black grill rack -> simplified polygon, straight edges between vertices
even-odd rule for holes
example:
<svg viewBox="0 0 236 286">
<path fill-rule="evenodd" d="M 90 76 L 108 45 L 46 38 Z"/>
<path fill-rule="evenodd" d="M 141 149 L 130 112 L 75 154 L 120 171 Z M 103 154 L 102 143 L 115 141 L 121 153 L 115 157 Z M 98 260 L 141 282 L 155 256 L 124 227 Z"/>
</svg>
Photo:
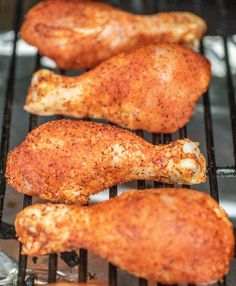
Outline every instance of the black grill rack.
<svg viewBox="0 0 236 286">
<path fill-rule="evenodd" d="M 225 7 L 225 0 L 216 0 L 215 4 L 218 16 L 218 27 L 217 32 L 223 38 L 224 54 L 224 58 L 226 69 L 226 85 L 225 87 L 228 97 L 233 146 L 234 165 L 229 167 L 227 166 L 220 167 L 216 165 L 212 112 L 210 97 L 208 91 L 203 97 L 203 106 L 206 148 L 207 148 L 209 188 L 210 194 L 215 200 L 219 201 L 218 182 L 218 177 L 236 177 L 236 110 L 234 88 L 229 57 L 228 42 L 228 38 L 227 13 L 229 12 Z M 22 18 L 23 5 L 25 1 L 21 0 L 15 0 L 14 33 L 13 51 L 11 56 L 4 100 L 2 131 L 0 157 L 0 239 L 15 239 L 15 231 L 13 226 L 3 222 L 2 218 L 4 210 L 4 202 L 6 186 L 5 173 L 7 155 L 9 148 L 11 124 L 13 102 L 16 91 L 14 88 L 17 60 L 16 50 L 18 37 L 18 33 Z M 152 1 L 148 0 L 144 1 L 121 1 L 115 0 L 111 3 L 122 8 L 125 7 L 137 12 L 137 5 L 140 7 L 138 12 L 147 13 L 151 13 L 161 11 L 176 10 L 181 10 L 181 1 L 177 0 L 168 1 L 166 0 Z M 85 282 L 87 278 L 87 250 L 81 249 L 77 255 L 75 252 L 60 254 L 60 257 L 66 261 L 68 265 L 73 266 L 79 262 L 79 266 L 78 281 Z M 27 262 L 27 257 L 20 254 L 21 246 L 19 244 L 19 255 L 18 286 L 26 285 L 25 281 Z M 53 254 L 49 255 L 48 278 L 48 282 L 54 282 L 56 278 L 58 255 Z M 191 7 L 191 11 L 202 16 L 205 12 L 204 9 L 205 1 L 197 0 L 193 0 L 188 3 Z M 154 144 L 167 143 L 172 140 L 172 134 L 152 134 L 152 140 Z M 109 285 L 116 286 L 118 278 L 117 272 L 117 268 L 111 264 L 108 264 L 109 269 L 108 276 Z M 30 114 L 28 126 L 29 131 L 36 127 L 38 119 L 37 116 Z M 23 208 L 31 204 L 33 199 L 30 196 L 24 195 L 23 204 Z M 187 137 L 187 127 L 183 127 L 178 134 L 179 139 Z M 117 185 L 109 189 L 109 198 L 113 197 L 117 195 Z M 236 281 L 231 283 L 226 277 L 221 281 L 216 285 L 235 285 Z M 40 55 L 37 54 L 35 61 L 35 70 L 40 69 Z M 147 185 L 145 181 L 138 181 L 137 184 L 138 189 L 143 189 Z M 149 285 L 147 281 L 143 279 L 139 279 L 139 286 Z M 203 43 L 201 43 L 201 54 L 205 52 L 205 48 Z M 143 138 L 144 134 L 142 131 L 136 131 L 137 134 Z M 154 182 L 155 188 L 164 185 Z M 59 72 L 64 73 L 64 71 Z"/>
</svg>

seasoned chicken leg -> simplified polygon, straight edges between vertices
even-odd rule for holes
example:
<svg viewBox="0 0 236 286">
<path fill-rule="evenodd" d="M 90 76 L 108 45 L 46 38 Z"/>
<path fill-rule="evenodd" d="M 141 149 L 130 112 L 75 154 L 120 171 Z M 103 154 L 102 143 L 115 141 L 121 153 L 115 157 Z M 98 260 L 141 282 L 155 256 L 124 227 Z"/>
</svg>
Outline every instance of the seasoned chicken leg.
<svg viewBox="0 0 236 286">
<path fill-rule="evenodd" d="M 81 121 L 59 120 L 44 124 L 30 132 L 25 141 L 8 155 L 6 175 L 8 179 L 8 183 L 20 192 L 31 195 L 37 195 L 44 199 L 72 203 L 83 203 L 87 202 L 89 195 L 97 193 L 107 188 L 120 183 L 140 179 L 155 180 L 167 183 L 197 184 L 205 181 L 205 159 L 198 149 L 198 145 L 187 139 L 179 140 L 170 144 L 154 146 L 131 132 L 107 125 Z"/>
<path fill-rule="evenodd" d="M 192 46 L 196 46 L 206 30 L 206 25 L 204 20 L 197 16 L 190 13 L 184 12 L 161 13 L 154 15 L 133 15 L 115 8 L 107 4 L 89 1 L 65 0 L 53 0 L 45 2 L 41 2 L 30 10 L 26 15 L 21 31 L 21 37 L 30 44 L 38 47 L 40 53 L 54 60 L 58 66 L 64 69 L 77 69 L 90 68 L 95 66 L 101 62 L 123 51 L 129 51 L 136 47 L 142 46 L 146 44 L 164 42 L 181 43 Z"/>
<path fill-rule="evenodd" d="M 146 46 L 130 53 L 117 56 L 103 63 L 93 70 L 80 76 L 71 78 L 58 75 L 46 70 L 38 71 L 33 77 L 27 98 L 25 108 L 29 112 L 40 115 L 62 114 L 77 117 L 86 117 L 103 118 L 122 126 L 132 129 L 142 129 L 159 133 L 169 133 L 174 132 L 185 125 L 189 120 L 199 97 L 206 91 L 210 78 L 210 66 L 208 61 L 201 55 L 187 48 L 172 44 L 161 44 L 157 46 Z"/>
<path fill-rule="evenodd" d="M 109 201 L 104 202 L 91 207 L 74 206 L 59 204 L 35 205 L 27 208 L 17 215 L 15 224 L 18 237 L 23 244 L 22 253 L 34 256 L 77 249 L 80 247 L 85 248 L 106 259 L 116 265 L 136 275 L 152 280 L 156 280 L 165 284 L 197 284 L 206 285 L 215 282 L 228 272 L 230 262 L 233 256 L 234 242 L 233 227 L 223 210 L 211 197 L 203 193 L 187 189 L 149 189 L 140 191 L 130 191 Z"/>
</svg>

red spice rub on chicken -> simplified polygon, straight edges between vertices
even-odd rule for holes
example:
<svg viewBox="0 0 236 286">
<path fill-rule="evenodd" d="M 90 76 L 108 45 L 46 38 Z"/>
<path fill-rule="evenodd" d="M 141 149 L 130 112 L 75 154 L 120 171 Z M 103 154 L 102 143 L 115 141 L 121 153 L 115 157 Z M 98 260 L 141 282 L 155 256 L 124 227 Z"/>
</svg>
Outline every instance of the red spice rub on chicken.
<svg viewBox="0 0 236 286">
<path fill-rule="evenodd" d="M 15 226 L 19 239 L 23 244 L 22 253 L 35 256 L 49 253 L 74 250 L 83 247 L 106 259 L 110 262 L 140 277 L 158 281 L 164 284 L 190 284 L 207 285 L 221 279 L 228 271 L 230 262 L 233 256 L 234 248 L 234 240 L 233 227 L 222 208 L 209 196 L 203 193 L 187 189 L 149 189 L 140 191 L 129 191 L 122 195 L 111 200 L 90 207 L 86 207 L 58 204 L 36 205 L 27 208 L 17 215 Z"/>
<path fill-rule="evenodd" d="M 121 52 L 129 51 L 136 47 L 142 46 L 146 44 L 164 42 L 179 43 L 194 46 L 199 42 L 206 30 L 206 24 L 204 20 L 193 14 L 186 12 L 180 12 L 160 13 L 153 15 L 135 15 L 122 11 L 107 4 L 94 1 L 64 0 L 52 0 L 48 1 L 43 1 L 34 7 L 26 14 L 24 22 L 21 28 L 21 37 L 30 44 L 38 47 L 41 54 L 47 56 L 55 61 L 60 68 L 67 69 L 77 69 L 90 68 L 95 66 L 101 62 Z"/>
<path fill-rule="evenodd" d="M 151 45 L 138 49 L 127 54 L 121 54 L 103 63 L 91 71 L 76 77 L 65 77 L 46 70 L 40 70 L 34 74 L 24 109 L 38 115 L 53 115 L 58 114 L 79 117 L 103 118 L 118 125 L 132 129 L 141 129 L 158 133 L 172 133 L 185 125 L 191 117 L 198 99 L 207 89 L 211 75 L 209 62 L 202 55 L 191 50 L 175 44 L 160 44 L 156 46 Z"/>
<path fill-rule="evenodd" d="M 119 183 L 140 179 L 153 180 L 169 183 L 197 184 L 205 181 L 206 162 L 198 147 L 198 144 L 186 139 L 176 141 L 169 144 L 154 146 L 131 132 L 112 126 L 83 121 L 59 120 L 46 123 L 31 131 L 22 144 L 11 151 L 8 156 L 6 175 L 9 184 L 18 191 L 31 195 L 37 195 L 44 199 L 61 202 L 74 203 L 86 203 L 90 194 L 95 194 Z"/>
</svg>

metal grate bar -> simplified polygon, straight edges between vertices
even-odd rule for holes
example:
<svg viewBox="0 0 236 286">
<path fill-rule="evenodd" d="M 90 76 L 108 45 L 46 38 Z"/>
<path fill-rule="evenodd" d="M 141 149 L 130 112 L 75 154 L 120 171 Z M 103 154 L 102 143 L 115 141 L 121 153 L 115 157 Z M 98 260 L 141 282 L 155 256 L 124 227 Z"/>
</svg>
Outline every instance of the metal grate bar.
<svg viewBox="0 0 236 286">
<path fill-rule="evenodd" d="M 112 286 L 117 286 L 117 267 L 110 263 L 108 265 L 108 275 L 109 285 Z M 114 186 L 109 189 L 109 199 L 113 198 L 117 196 L 117 186 Z"/>
<path fill-rule="evenodd" d="M 230 114 L 232 133 L 233 144 L 234 158 L 234 162 L 236 168 L 236 109 L 235 98 L 235 94 L 232 77 L 230 65 L 229 60 L 229 54 L 228 49 L 227 40 L 226 36 L 223 36 L 223 40 L 225 55 L 225 60 L 227 76 L 226 75 L 227 83 L 228 96 L 229 104 Z"/>
<path fill-rule="evenodd" d="M 218 187 L 216 171 L 216 163 L 215 156 L 213 131 L 213 127 L 211 110 L 211 106 L 210 99 L 208 91 L 203 95 L 204 115 L 205 133 L 207 149 L 208 169 L 209 180 L 210 188 L 210 193 L 213 198 L 217 201 L 219 201 Z M 203 10 L 202 7 L 202 1 L 199 1 L 195 7 L 193 7 L 197 9 L 196 12 L 201 16 Z M 200 51 L 204 56 L 204 46 L 202 41 L 201 40 L 200 47 Z"/>
<path fill-rule="evenodd" d="M 16 57 L 17 57 L 16 53 L 16 49 L 21 17 L 22 11 L 22 0 L 17 0 L 15 5 L 14 28 L 14 36 L 12 56 L 11 57 L 9 71 L 5 96 L 5 101 L 3 114 L 2 133 L 1 141 L 0 158 L 0 231 L 1 229 L 2 218 L 3 212 L 4 202 L 6 186 L 5 172 L 6 166 L 7 154 L 9 149 L 10 135 L 11 122 L 12 112 L 12 107 L 14 96 L 14 89 L 15 73 Z"/>
<path fill-rule="evenodd" d="M 21 254 L 22 250 L 22 245 L 20 242 L 19 255 L 19 260 L 18 273 L 17 286 L 24 286 L 25 284 L 25 280 L 26 272 L 28 257 L 25 255 L 23 255 Z M 23 205 L 23 209 L 24 208 L 32 204 L 32 197 L 27 195 L 24 195 Z"/>
<path fill-rule="evenodd" d="M 80 249 L 79 252 L 79 274 L 78 281 L 81 282 L 86 282 L 87 280 L 87 276 L 88 260 L 88 251 L 85 249 Z M 85 120 L 84 118 L 83 120 Z"/>
<path fill-rule="evenodd" d="M 116 286 L 117 284 L 117 267 L 110 263 L 108 264 L 109 270 L 108 268 L 109 273 L 108 274 L 109 286 Z"/>
<path fill-rule="evenodd" d="M 80 249 L 79 254 L 80 259 L 79 272 L 79 276 L 78 281 L 81 282 L 86 282 L 87 280 L 87 250 L 83 249 Z"/>
<path fill-rule="evenodd" d="M 17 286 L 24 286 L 25 284 L 26 269 L 28 257 L 24 255 L 21 255 L 22 248 L 22 244 L 20 244 L 19 251 L 20 254 L 19 255 L 18 273 Z"/>
<path fill-rule="evenodd" d="M 228 40 L 227 35 L 227 11 L 225 7 L 225 1 L 223 0 L 217 0 L 218 11 L 219 15 L 219 23 L 220 21 L 219 32 L 223 38 L 223 42 L 225 57 L 224 55 L 226 69 L 226 73 L 227 91 L 229 103 L 230 116 L 232 133 L 233 146 L 234 156 L 234 164 L 236 168 L 236 112 L 235 93 L 231 70 L 229 58 L 229 54 L 227 40 Z"/>
<path fill-rule="evenodd" d="M 27 264 L 27 260 L 28 262 L 27 256 L 21 254 L 21 246 L 20 244 L 19 256 L 19 260 L 18 277 L 17 286 L 23 286 L 25 283 L 25 279 Z M 29 114 L 29 125 L 28 130 L 29 132 L 37 126 L 37 116 L 32 114 Z M 24 195 L 23 204 L 23 208 L 24 208 L 32 204 L 32 197 L 28 195 Z M 40 66 L 40 56 L 37 52 L 34 71 L 38 70 Z"/>
<path fill-rule="evenodd" d="M 227 281 L 225 276 L 223 279 L 223 280 L 218 282 L 217 285 L 220 286 L 227 286 Z"/>
<path fill-rule="evenodd" d="M 163 140 L 164 144 L 167 144 L 171 142 L 172 140 L 172 135 L 170 134 L 164 134 L 163 136 Z"/>
<path fill-rule="evenodd" d="M 204 109 L 204 115 L 205 131 L 207 148 L 208 168 L 209 179 L 210 187 L 210 193 L 213 198 L 217 201 L 219 201 L 218 188 L 217 178 L 216 173 L 216 167 L 215 154 L 214 147 L 213 130 L 212 117 L 211 113 L 210 100 L 208 90 L 203 97 Z M 202 43 L 201 46 L 201 51 L 204 55 L 204 48 Z"/>
<path fill-rule="evenodd" d="M 137 189 L 140 190 L 145 189 L 145 181 L 144 180 L 140 180 L 138 181 L 137 182 Z"/>
<path fill-rule="evenodd" d="M 58 259 L 57 254 L 53 253 L 54 254 L 50 254 L 49 257 L 48 274 L 48 280 L 49 284 L 51 282 L 55 282 L 56 280 L 57 269 L 57 265 Z"/>
<path fill-rule="evenodd" d="M 179 138 L 182 139 L 187 138 L 187 126 L 185 126 L 179 130 Z"/>
<path fill-rule="evenodd" d="M 142 278 L 139 278 L 139 286 L 148 286 L 148 281 Z"/>
<path fill-rule="evenodd" d="M 29 114 L 29 127 L 28 131 L 30 132 L 33 129 L 37 127 L 37 121 L 38 117 L 37 116 L 33 114 Z M 40 67 L 40 61 L 41 57 L 39 53 L 37 53 L 35 61 L 35 67 L 34 72 L 36 72 Z"/>
<path fill-rule="evenodd" d="M 209 177 L 210 189 L 210 193 L 213 198 L 217 201 L 219 202 L 218 184 L 217 180 L 216 169 L 216 164 L 214 146 L 213 126 L 212 121 L 211 106 L 210 99 L 208 91 L 207 91 L 203 97 L 204 109 L 204 115 L 205 131 L 207 147 L 208 169 Z M 218 282 L 218 286 L 227 286 L 226 281 L 224 277 L 223 282 L 221 281 Z M 203 42 L 201 42 L 200 49 L 201 52 L 204 56 L 204 47 Z M 202 10 L 202 0 L 200 3 L 200 13 Z"/>
<path fill-rule="evenodd" d="M 30 114 L 29 117 L 29 132 L 33 129 L 37 127 L 37 116 L 33 114 Z"/>
<path fill-rule="evenodd" d="M 110 188 L 109 191 L 109 197 L 110 199 L 116 197 L 117 195 L 117 186 L 114 186 Z"/>
<path fill-rule="evenodd" d="M 161 135 L 159 134 L 153 133 L 152 136 L 152 142 L 154 145 L 158 145 L 161 144 Z"/>
</svg>

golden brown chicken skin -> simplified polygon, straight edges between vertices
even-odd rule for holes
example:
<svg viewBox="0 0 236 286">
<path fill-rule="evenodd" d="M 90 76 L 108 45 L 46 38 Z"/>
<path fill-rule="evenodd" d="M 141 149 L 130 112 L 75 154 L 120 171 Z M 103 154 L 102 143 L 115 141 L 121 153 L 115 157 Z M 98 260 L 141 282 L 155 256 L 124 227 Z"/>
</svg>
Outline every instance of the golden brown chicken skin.
<svg viewBox="0 0 236 286">
<path fill-rule="evenodd" d="M 30 132 L 24 142 L 18 147 L 12 150 L 8 157 L 6 175 L 9 184 L 18 191 L 31 195 L 37 195 L 44 199 L 61 202 L 74 203 L 86 203 L 89 196 L 119 183 L 140 179 L 154 180 L 166 183 L 198 184 L 205 181 L 205 174 L 206 164 L 204 156 L 201 154 L 197 144 L 187 139 L 179 140 L 170 144 L 154 146 L 131 132 L 111 126 L 96 123 L 81 121 L 59 120 L 44 124 Z"/>
<path fill-rule="evenodd" d="M 127 54 L 122 54 L 103 63 L 93 70 L 77 77 L 65 77 L 46 70 L 41 70 L 34 74 L 24 109 L 29 112 L 40 115 L 48 115 L 59 114 L 77 117 L 89 117 L 106 119 L 118 125 L 132 129 L 140 129 L 160 133 L 169 133 L 174 132 L 185 125 L 189 121 L 199 97 L 206 91 L 210 80 L 210 64 L 203 56 L 187 48 L 173 44 L 160 44 L 156 46 L 152 45 L 140 48 Z"/>
<path fill-rule="evenodd" d="M 51 204 L 30 206 L 17 215 L 15 224 L 18 237 L 23 244 L 22 253 L 29 255 L 43 255 L 48 253 L 72 250 L 82 247 L 106 259 L 116 265 L 140 277 L 161 282 L 165 284 L 202 284 L 206 285 L 215 282 L 228 272 L 230 262 L 233 256 L 234 244 L 233 228 L 224 211 L 211 197 L 203 193 L 187 189 L 148 189 L 140 191 L 130 191 L 109 201 L 104 202 L 91 207 L 87 207 Z"/>
<path fill-rule="evenodd" d="M 199 17 L 190 13 L 183 12 L 159 13 L 159 14 L 148 16 L 133 15 L 115 8 L 107 4 L 91 1 L 67 0 L 51 0 L 40 3 L 34 7 L 26 14 L 24 22 L 21 29 L 21 37 L 30 44 L 36 46 L 41 54 L 47 56 L 55 61 L 60 68 L 67 69 L 77 69 L 90 68 L 95 66 L 101 62 L 123 51 L 129 51 L 135 48 L 146 44 L 164 42 L 183 43 L 187 45 L 195 45 L 202 37 L 206 30 L 206 23 Z"/>
</svg>

